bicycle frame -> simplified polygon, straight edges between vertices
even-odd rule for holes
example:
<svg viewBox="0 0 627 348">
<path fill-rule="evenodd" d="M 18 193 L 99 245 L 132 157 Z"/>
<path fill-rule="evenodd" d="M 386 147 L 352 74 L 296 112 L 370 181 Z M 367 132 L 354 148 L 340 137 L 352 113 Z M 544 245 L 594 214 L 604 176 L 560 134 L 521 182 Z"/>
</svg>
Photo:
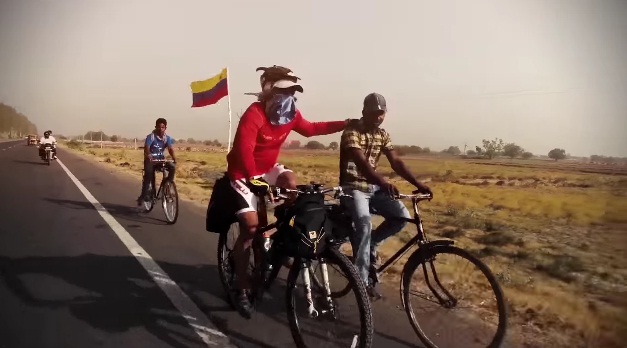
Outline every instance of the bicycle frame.
<svg viewBox="0 0 627 348">
<path fill-rule="evenodd" d="M 424 231 L 423 223 L 418 206 L 419 201 L 426 199 L 420 199 L 415 197 L 411 197 L 413 207 L 414 217 L 412 218 L 392 217 L 389 219 L 404 221 L 416 225 L 417 230 L 417 234 L 412 238 L 383 264 L 376 269 L 377 275 L 386 272 L 389 268 L 395 264 L 413 247 L 417 245 L 419 247 L 429 242 Z"/>
<path fill-rule="evenodd" d="M 152 197 L 154 200 L 158 200 L 162 198 L 163 194 L 163 186 L 167 178 L 166 174 L 170 175 L 165 164 L 168 162 L 165 160 L 152 160 L 153 164 L 160 166 L 155 169 L 153 174 L 151 178 L 153 190 Z M 157 171 L 162 173 L 162 179 L 159 188 L 155 192 L 156 176 Z"/>
</svg>

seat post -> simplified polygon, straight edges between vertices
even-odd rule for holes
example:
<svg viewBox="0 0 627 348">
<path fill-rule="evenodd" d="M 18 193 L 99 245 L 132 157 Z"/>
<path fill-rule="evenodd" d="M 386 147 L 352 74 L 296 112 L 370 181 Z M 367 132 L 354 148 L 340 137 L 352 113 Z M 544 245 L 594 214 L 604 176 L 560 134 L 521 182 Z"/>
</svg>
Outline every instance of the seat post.
<svg viewBox="0 0 627 348">
<path fill-rule="evenodd" d="M 267 207 L 265 199 L 265 196 L 258 196 L 258 200 L 257 209 L 259 225 L 257 226 L 260 228 L 266 227 L 268 224 Z"/>
</svg>

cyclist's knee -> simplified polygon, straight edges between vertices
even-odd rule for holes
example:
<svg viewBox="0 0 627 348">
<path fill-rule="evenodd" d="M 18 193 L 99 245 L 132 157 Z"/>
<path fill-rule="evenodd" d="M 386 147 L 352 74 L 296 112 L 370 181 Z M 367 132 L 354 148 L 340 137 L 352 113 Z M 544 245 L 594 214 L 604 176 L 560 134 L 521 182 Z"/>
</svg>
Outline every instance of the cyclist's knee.
<svg viewBox="0 0 627 348">
<path fill-rule="evenodd" d="M 284 188 L 295 189 L 297 184 L 297 178 L 294 172 L 288 171 L 280 174 L 277 179 L 276 186 L 282 187 Z"/>
<path fill-rule="evenodd" d="M 356 226 L 365 227 L 371 226 L 372 222 L 372 217 L 370 213 L 366 213 L 360 212 L 359 211 L 354 213 L 353 223 L 354 222 Z"/>
<path fill-rule="evenodd" d="M 252 238 L 255 234 L 259 225 L 258 216 L 256 211 L 248 211 L 250 212 L 245 212 L 238 215 L 239 224 L 240 230 L 240 236 L 248 239 Z"/>
</svg>

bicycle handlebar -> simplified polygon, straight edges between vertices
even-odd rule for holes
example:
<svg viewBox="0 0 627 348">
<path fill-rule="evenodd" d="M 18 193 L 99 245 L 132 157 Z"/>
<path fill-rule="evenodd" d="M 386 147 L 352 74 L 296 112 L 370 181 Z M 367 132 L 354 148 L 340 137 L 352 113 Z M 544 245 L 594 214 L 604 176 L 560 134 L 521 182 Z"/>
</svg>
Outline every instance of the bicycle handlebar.
<svg viewBox="0 0 627 348">
<path fill-rule="evenodd" d="M 421 193 L 406 195 L 408 194 L 402 194 L 398 193 L 400 194 L 396 197 L 399 199 L 410 199 L 414 200 L 414 199 L 419 201 L 424 200 L 430 200 L 434 197 L 430 194 L 421 194 Z"/>
<path fill-rule="evenodd" d="M 352 198 L 352 195 L 347 194 L 343 191 L 349 187 L 343 186 L 338 186 L 322 189 L 323 184 L 317 184 L 313 183 L 310 185 L 302 185 L 296 186 L 302 188 L 293 189 L 283 188 L 276 186 L 272 186 L 268 194 L 278 198 L 284 199 L 289 198 L 281 192 L 290 193 L 303 194 L 308 193 L 319 193 L 326 194 L 334 191 L 334 198 L 347 197 Z M 415 201 L 431 200 L 434 197 L 430 194 L 415 193 L 413 194 L 402 194 L 400 193 L 392 198 L 397 199 L 408 199 Z M 306 186 L 306 189 L 301 189 Z"/>
</svg>

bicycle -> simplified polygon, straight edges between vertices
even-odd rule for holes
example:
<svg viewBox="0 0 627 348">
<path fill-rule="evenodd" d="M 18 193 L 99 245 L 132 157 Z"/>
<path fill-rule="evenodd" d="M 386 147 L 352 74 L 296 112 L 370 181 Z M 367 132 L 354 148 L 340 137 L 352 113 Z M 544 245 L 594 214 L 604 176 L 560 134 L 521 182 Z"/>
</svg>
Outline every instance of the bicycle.
<svg viewBox="0 0 627 348">
<path fill-rule="evenodd" d="M 387 271 L 403 257 L 412 247 L 417 246 L 416 250 L 410 255 L 401 272 L 400 290 L 401 302 L 414 330 L 421 342 L 429 348 L 435 348 L 439 347 L 426 335 L 416 317 L 416 313 L 412 307 L 411 294 L 411 280 L 415 272 L 422 266 L 426 284 L 436 302 L 447 309 L 451 309 L 457 307 L 458 301 L 442 284 L 437 274 L 434 262 L 438 256 L 442 256 L 447 254 L 458 256 L 477 266 L 490 285 L 490 290 L 495 294 L 498 310 L 497 331 L 486 347 L 499 347 L 504 340 L 507 327 L 507 317 L 506 306 L 503 292 L 496 278 L 486 264 L 465 250 L 455 246 L 452 240 L 444 239 L 429 241 L 426 235 L 418 206 L 420 201 L 431 200 L 432 196 L 427 194 L 414 193 L 410 195 L 400 194 L 395 199 L 408 199 L 412 201 L 414 218 L 395 218 L 414 224 L 417 229 L 417 234 L 380 266 L 370 270 L 370 276 L 374 283 L 379 283 L 381 275 Z M 353 231 L 352 220 L 349 215 L 340 204 L 330 204 L 328 209 L 336 227 L 343 230 L 337 235 L 343 235 L 347 237 L 335 244 L 339 250 L 340 245 L 346 243 L 348 238 Z M 331 297 L 341 297 L 346 295 L 350 289 L 350 283 L 345 288 L 331 293 Z M 427 272 L 427 263 L 433 275 L 433 280 L 443 293 L 438 292 L 434 287 Z M 336 194 L 336 198 L 351 196 L 344 194 L 341 190 Z M 314 285 L 318 287 L 323 285 L 318 279 L 313 278 Z"/>
<path fill-rule="evenodd" d="M 337 187 L 323 189 L 320 183 L 310 185 L 300 185 L 294 190 L 277 187 L 271 187 L 266 193 L 258 194 L 258 207 L 260 227 L 253 240 L 252 248 L 255 255 L 250 300 L 254 307 L 261 302 L 264 294 L 271 286 L 283 265 L 289 268 L 285 297 L 289 327 L 296 346 L 300 348 L 306 347 L 296 314 L 295 303 L 295 296 L 299 275 L 303 278 L 307 310 L 309 318 L 322 318 L 337 320 L 336 305 L 332 298 L 326 266 L 328 261 L 338 265 L 341 270 L 346 274 L 357 299 L 360 320 L 358 334 L 352 334 L 350 343 L 344 346 L 366 348 L 372 345 L 373 334 L 372 311 L 365 286 L 351 261 L 336 248 L 330 247 L 334 243 L 333 236 L 328 233 L 325 234 L 326 241 L 315 258 L 309 258 L 291 252 L 285 235 L 281 231 L 281 223 L 289 223 L 281 213 L 283 206 L 275 206 L 276 223 L 267 224 L 266 198 L 269 202 L 276 203 L 279 199 L 284 201 L 289 197 L 285 194 L 323 194 L 333 191 L 338 191 Z M 231 228 L 228 233 L 220 233 L 218 245 L 218 262 L 219 276 L 230 303 L 234 303 L 232 284 L 235 272 L 228 272 L 234 269 L 232 251 L 227 248 L 227 240 L 229 232 L 235 230 Z M 322 303 L 314 303 L 311 284 L 310 266 L 313 259 L 317 261 L 322 267 L 323 284 L 320 288 L 324 289 Z M 295 257 L 291 267 L 283 264 L 286 257 Z M 239 226 L 235 223 L 231 226 Z"/>
<path fill-rule="evenodd" d="M 152 176 L 148 193 L 151 199 L 148 201 L 143 201 L 144 212 L 147 213 L 151 212 L 158 200 L 162 200 L 162 205 L 168 224 L 173 224 L 177 221 L 179 213 L 178 206 L 179 202 L 178 193 L 175 182 L 167 179 L 168 171 L 165 164 L 171 161 L 156 159 L 150 161 L 154 163 L 155 175 Z M 156 172 L 162 172 L 162 179 L 158 190 L 155 192 L 154 188 L 155 186 Z M 142 177 L 144 177 L 144 171 L 142 168 Z"/>
</svg>

